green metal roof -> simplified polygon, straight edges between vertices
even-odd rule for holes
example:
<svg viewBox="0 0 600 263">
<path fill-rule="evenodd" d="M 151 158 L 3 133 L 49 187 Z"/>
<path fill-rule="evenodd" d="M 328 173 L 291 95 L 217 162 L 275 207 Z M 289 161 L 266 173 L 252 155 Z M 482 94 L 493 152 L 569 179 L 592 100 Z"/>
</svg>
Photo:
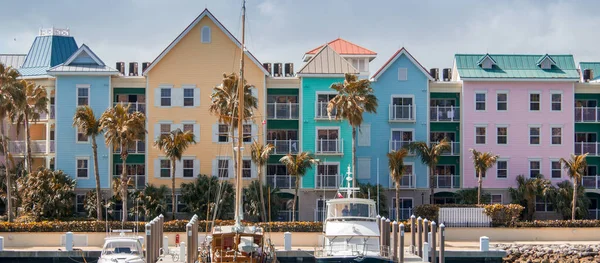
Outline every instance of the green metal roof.
<svg viewBox="0 0 600 263">
<path fill-rule="evenodd" d="M 593 80 L 600 80 L 600 62 L 580 62 L 580 67 L 582 74 L 585 69 L 591 69 L 593 74 Z"/>
<path fill-rule="evenodd" d="M 455 54 L 455 64 L 459 75 L 461 79 L 534 79 L 568 79 L 579 80 L 579 74 L 572 55 L 549 55 L 547 54 L 533 55 L 493 54 Z M 539 62 L 548 55 L 555 64 L 551 69 L 543 69 L 539 66 Z M 479 64 L 486 55 L 490 57 L 495 63 L 491 69 L 484 69 Z"/>
</svg>

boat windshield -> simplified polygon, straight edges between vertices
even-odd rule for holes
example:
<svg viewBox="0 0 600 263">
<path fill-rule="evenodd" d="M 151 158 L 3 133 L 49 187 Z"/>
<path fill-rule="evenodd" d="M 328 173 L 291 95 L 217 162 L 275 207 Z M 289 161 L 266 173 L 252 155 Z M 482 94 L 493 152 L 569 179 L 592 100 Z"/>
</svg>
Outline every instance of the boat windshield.
<svg viewBox="0 0 600 263">
<path fill-rule="evenodd" d="M 375 218 L 375 207 L 371 204 L 347 202 L 349 203 L 337 203 L 328 205 L 328 214 L 327 219 L 335 218 L 344 218 L 348 217 L 361 218 Z"/>
<path fill-rule="evenodd" d="M 140 255 L 141 248 L 138 242 L 134 240 L 128 241 L 130 240 L 121 240 L 117 241 L 111 241 L 106 243 L 103 249 L 102 253 L 103 255 L 118 254 L 123 254 L 121 253 L 129 254 Z"/>
</svg>

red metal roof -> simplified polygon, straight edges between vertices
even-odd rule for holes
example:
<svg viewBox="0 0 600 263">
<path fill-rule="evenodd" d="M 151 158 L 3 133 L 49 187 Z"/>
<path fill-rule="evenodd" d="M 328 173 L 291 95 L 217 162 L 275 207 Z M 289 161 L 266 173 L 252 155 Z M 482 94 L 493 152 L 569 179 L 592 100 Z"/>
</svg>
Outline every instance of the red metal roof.
<svg viewBox="0 0 600 263">
<path fill-rule="evenodd" d="M 376 55 L 377 53 L 362 47 L 340 38 L 337 38 L 327 44 L 336 52 L 341 55 Z M 306 54 L 314 55 L 322 49 L 324 45 L 318 47 L 307 52 Z"/>
</svg>

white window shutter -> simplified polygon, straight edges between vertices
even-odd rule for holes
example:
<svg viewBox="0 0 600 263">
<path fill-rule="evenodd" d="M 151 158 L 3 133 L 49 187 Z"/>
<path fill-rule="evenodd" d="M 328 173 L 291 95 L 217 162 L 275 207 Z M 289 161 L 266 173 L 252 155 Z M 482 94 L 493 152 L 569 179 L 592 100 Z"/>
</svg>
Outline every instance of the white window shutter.
<svg viewBox="0 0 600 263">
<path fill-rule="evenodd" d="M 194 124 L 193 127 L 193 132 L 195 141 L 198 142 L 200 141 L 200 129 L 199 124 Z"/>
<path fill-rule="evenodd" d="M 251 127 L 251 136 L 252 134 L 251 142 L 255 141 L 253 140 L 259 141 L 258 134 L 258 126 L 256 124 L 252 124 Z"/>
<path fill-rule="evenodd" d="M 370 136 L 371 126 L 370 124 L 365 124 L 361 125 L 359 130 L 358 133 L 358 137 L 357 142 L 358 146 L 370 146 L 371 144 Z"/>
<path fill-rule="evenodd" d="M 218 177 L 218 161 L 217 159 L 213 159 L 212 162 L 212 176 Z"/>
<path fill-rule="evenodd" d="M 259 99 L 258 96 L 258 91 L 256 87 L 252 87 L 251 90 L 251 95 L 257 99 Z"/>
<path fill-rule="evenodd" d="M 161 106 L 161 88 L 156 88 L 155 91 L 155 95 L 154 93 L 155 99 L 154 97 L 155 106 Z"/>
<path fill-rule="evenodd" d="M 231 178 L 235 178 L 234 163 L 232 158 L 228 158 L 228 177 Z"/>
<path fill-rule="evenodd" d="M 158 159 L 154 159 L 154 177 L 156 178 L 160 178 L 160 159 L 156 158 Z"/>
<path fill-rule="evenodd" d="M 160 123 L 155 123 L 154 126 L 154 135 L 155 141 L 159 139 L 160 135 Z"/>
<path fill-rule="evenodd" d="M 172 106 L 179 107 L 183 106 L 183 89 L 181 88 L 173 88 L 172 90 L 171 88 L 172 102 Z"/>
<path fill-rule="evenodd" d="M 178 178 L 182 178 L 183 176 L 183 158 L 182 160 L 176 161 L 175 164 L 176 169 L 175 172 L 175 177 Z"/>
<path fill-rule="evenodd" d="M 194 175 L 193 173 L 194 178 L 198 177 L 198 176 L 200 172 L 200 161 L 198 159 L 194 159 L 194 170 L 193 168 L 194 173 Z"/>
<path fill-rule="evenodd" d="M 200 88 L 194 88 L 194 106 L 196 107 L 200 106 Z"/>
<path fill-rule="evenodd" d="M 362 179 L 368 179 L 370 178 L 371 164 L 371 159 L 369 158 L 363 158 L 359 157 L 358 159 L 357 157 L 357 171 L 358 173 L 357 178 Z"/>
<path fill-rule="evenodd" d="M 257 178 L 257 168 L 254 162 L 251 161 L 251 177 L 253 178 Z M 261 183 L 260 185 L 262 185 Z"/>
<path fill-rule="evenodd" d="M 218 130 L 219 132 L 218 128 L 219 128 L 218 124 L 213 124 L 212 127 L 212 142 L 218 142 Z"/>
</svg>

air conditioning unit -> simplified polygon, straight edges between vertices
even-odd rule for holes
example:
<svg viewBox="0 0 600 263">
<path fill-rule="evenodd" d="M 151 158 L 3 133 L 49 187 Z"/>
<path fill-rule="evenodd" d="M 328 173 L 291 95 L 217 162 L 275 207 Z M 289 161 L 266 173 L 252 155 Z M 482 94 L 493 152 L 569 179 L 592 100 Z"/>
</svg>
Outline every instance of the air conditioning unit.
<svg viewBox="0 0 600 263">
<path fill-rule="evenodd" d="M 121 75 L 125 75 L 125 63 L 123 62 L 116 62 L 116 68 L 120 73 Z"/>
<path fill-rule="evenodd" d="M 146 71 L 146 70 L 151 64 L 151 62 L 143 62 L 142 65 L 142 73 Z"/>
<path fill-rule="evenodd" d="M 130 62 L 129 65 L 129 76 L 138 76 L 138 63 L 136 62 Z"/>
<path fill-rule="evenodd" d="M 282 63 L 274 63 L 273 74 L 274 77 L 282 77 L 283 71 Z"/>
<path fill-rule="evenodd" d="M 270 63 L 263 63 L 263 66 L 266 71 L 271 75 L 272 73 L 272 64 Z"/>
<path fill-rule="evenodd" d="M 284 66 L 285 73 L 285 77 L 293 77 L 294 75 L 294 67 L 293 63 L 285 63 Z"/>
</svg>

